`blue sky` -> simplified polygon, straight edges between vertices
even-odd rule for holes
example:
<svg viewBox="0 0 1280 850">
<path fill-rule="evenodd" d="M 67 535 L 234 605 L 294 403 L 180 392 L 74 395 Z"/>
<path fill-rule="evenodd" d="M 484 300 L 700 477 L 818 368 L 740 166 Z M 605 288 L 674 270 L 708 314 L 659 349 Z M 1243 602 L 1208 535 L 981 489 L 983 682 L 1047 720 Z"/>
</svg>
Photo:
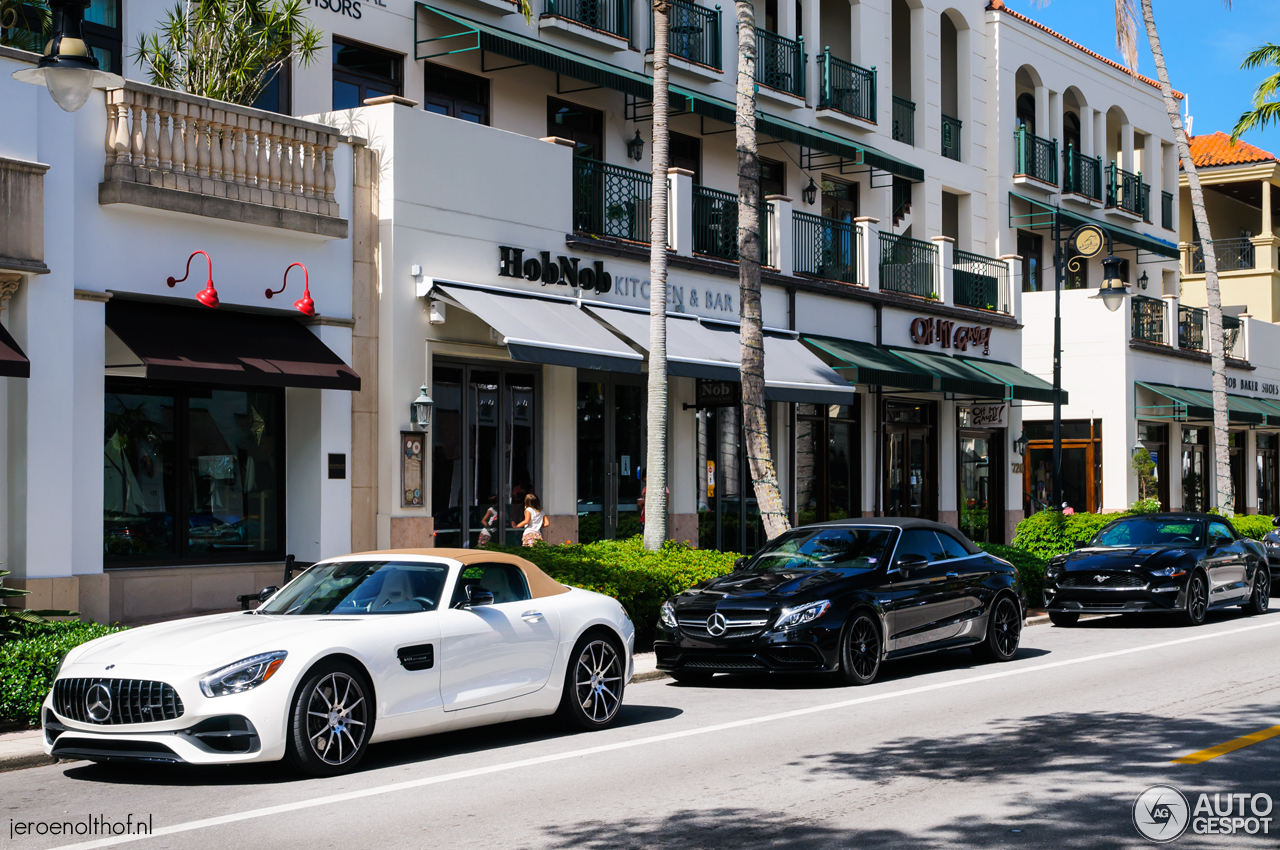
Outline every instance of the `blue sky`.
<svg viewBox="0 0 1280 850">
<path fill-rule="evenodd" d="M 1280 41 L 1280 3 L 1276 0 L 1234 0 L 1229 11 L 1220 0 L 1153 0 L 1154 13 L 1173 87 L 1189 95 L 1194 132 L 1198 135 L 1220 130 L 1229 133 L 1241 113 L 1249 107 L 1256 84 L 1268 75 L 1264 70 L 1242 71 L 1238 69 L 1246 53 L 1267 41 Z M 1040 22 L 1099 53 L 1122 63 L 1123 59 L 1115 45 L 1114 0 L 1054 0 L 1043 7 L 1032 0 L 1005 0 L 1007 6 Z M 1263 130 L 1246 134 L 1243 140 L 1280 155 L 1280 125 L 1273 124 Z M 1155 78 L 1155 69 L 1147 43 L 1145 28 L 1139 19 L 1140 73 Z"/>
</svg>

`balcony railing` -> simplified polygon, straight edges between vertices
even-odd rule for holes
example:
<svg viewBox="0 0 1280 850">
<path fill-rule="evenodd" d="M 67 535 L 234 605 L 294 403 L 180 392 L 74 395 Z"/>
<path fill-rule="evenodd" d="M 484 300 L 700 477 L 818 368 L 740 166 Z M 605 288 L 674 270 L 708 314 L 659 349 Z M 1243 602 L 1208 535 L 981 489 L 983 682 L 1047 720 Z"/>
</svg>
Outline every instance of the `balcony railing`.
<svg viewBox="0 0 1280 850">
<path fill-rule="evenodd" d="M 756 29 L 757 61 L 755 78 L 757 83 L 801 98 L 805 97 L 805 66 L 807 59 L 804 49 L 803 36 L 794 41 L 763 29 Z"/>
<path fill-rule="evenodd" d="M 1256 259 L 1255 246 L 1249 238 L 1212 240 L 1218 272 L 1256 269 Z M 1205 265 L 1203 243 L 1195 242 L 1190 246 L 1192 274 L 1205 274 Z"/>
<path fill-rule="evenodd" d="M 1041 138 L 1032 133 L 1024 125 L 1015 130 L 1015 176 L 1031 177 L 1049 184 L 1057 185 L 1057 140 Z"/>
<path fill-rule="evenodd" d="M 695 253 L 736 261 L 738 255 L 737 235 L 738 225 L 738 195 L 694 184 L 693 189 L 693 249 Z"/>
<path fill-rule="evenodd" d="M 962 122 L 957 118 L 941 114 L 941 152 L 944 157 L 960 161 L 961 135 Z"/>
<path fill-rule="evenodd" d="M 880 231 L 880 257 L 879 266 L 880 286 L 882 290 L 933 299 L 937 298 L 934 284 L 937 262 L 937 249 L 930 243 Z"/>
<path fill-rule="evenodd" d="M 1135 294 L 1131 299 L 1132 338 L 1158 344 L 1166 344 L 1165 333 L 1165 303 L 1160 299 Z"/>
<path fill-rule="evenodd" d="M 721 70 L 721 46 L 720 31 L 721 9 L 719 5 L 712 9 L 697 5 L 689 0 L 674 0 L 669 11 L 669 49 L 672 56 L 715 69 Z M 654 45 L 653 18 L 651 14 L 650 50 Z"/>
<path fill-rule="evenodd" d="M 630 0 L 545 0 L 545 14 L 570 20 L 619 37 L 629 39 L 631 32 Z"/>
<path fill-rule="evenodd" d="M 1099 202 L 1103 200 L 1102 185 L 1102 175 L 1103 169 L 1101 157 L 1091 158 L 1083 155 L 1069 144 L 1063 153 L 1063 191 L 1084 196 Z"/>
<path fill-rule="evenodd" d="M 793 211 L 794 272 L 852 284 L 857 284 L 857 231 L 854 223 Z"/>
<path fill-rule="evenodd" d="M 1147 214 L 1143 188 L 1150 188 L 1141 181 L 1141 172 L 1135 174 L 1120 168 L 1113 160 L 1108 167 L 1108 177 L 1106 205 L 1146 218 Z"/>
<path fill-rule="evenodd" d="M 1174 230 L 1173 205 L 1173 194 L 1166 191 L 1162 191 L 1161 196 L 1161 221 L 1163 229 Z"/>
<path fill-rule="evenodd" d="M 1197 351 L 1207 351 L 1207 336 L 1205 332 L 1207 324 L 1207 312 L 1203 309 L 1179 304 L 1178 313 L 1178 346 L 1182 349 Z"/>
<path fill-rule="evenodd" d="M 892 102 L 892 138 L 897 141 L 914 146 L 914 122 L 915 104 L 911 101 L 894 95 Z"/>
<path fill-rule="evenodd" d="M 827 48 L 819 58 L 822 85 L 819 108 L 829 108 L 871 122 L 876 122 L 876 73 L 874 68 L 869 70 L 832 56 Z"/>
<path fill-rule="evenodd" d="M 956 305 L 1011 314 L 1011 305 L 1008 266 L 999 260 L 956 249 L 953 254 L 953 283 L 954 301 Z"/>
<path fill-rule="evenodd" d="M 643 242 L 649 242 L 652 198 L 652 174 L 581 157 L 574 157 L 573 218 L 576 231 Z"/>
</svg>

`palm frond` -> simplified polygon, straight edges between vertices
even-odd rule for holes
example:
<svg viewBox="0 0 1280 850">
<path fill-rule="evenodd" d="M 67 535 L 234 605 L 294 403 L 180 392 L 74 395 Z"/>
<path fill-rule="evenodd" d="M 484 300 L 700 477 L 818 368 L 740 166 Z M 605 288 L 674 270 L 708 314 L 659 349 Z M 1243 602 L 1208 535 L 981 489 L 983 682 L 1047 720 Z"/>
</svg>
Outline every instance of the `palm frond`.
<svg viewBox="0 0 1280 850">
<path fill-rule="evenodd" d="M 1260 129 L 1275 121 L 1280 121 L 1280 102 L 1268 102 L 1260 105 L 1243 113 L 1232 130 L 1231 139 L 1234 144 L 1244 133 L 1254 129 Z"/>
<path fill-rule="evenodd" d="M 1134 0 L 1115 0 L 1116 42 L 1119 51 L 1123 57 L 1128 68 L 1136 72 L 1138 68 L 1137 21 Z"/>
<path fill-rule="evenodd" d="M 1280 66 L 1280 45 L 1269 43 L 1255 49 L 1247 54 L 1240 67 L 1245 70 L 1261 67 L 1273 67 Z"/>
</svg>

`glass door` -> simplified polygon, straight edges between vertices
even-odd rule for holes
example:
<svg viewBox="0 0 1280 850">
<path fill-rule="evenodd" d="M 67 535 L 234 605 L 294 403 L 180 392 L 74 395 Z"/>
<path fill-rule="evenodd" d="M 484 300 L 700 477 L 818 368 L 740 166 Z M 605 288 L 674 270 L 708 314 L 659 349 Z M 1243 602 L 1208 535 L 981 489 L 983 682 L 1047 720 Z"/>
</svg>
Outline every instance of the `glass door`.
<svg viewBox="0 0 1280 850">
<path fill-rule="evenodd" d="M 856 407 L 840 405 L 819 405 L 798 403 L 794 407 L 796 415 L 796 438 L 794 462 L 795 476 L 795 511 L 793 519 L 797 525 L 860 516 L 860 460 Z"/>
<path fill-rule="evenodd" d="M 885 516 L 928 518 L 934 521 L 937 517 L 937 486 L 933 424 L 933 402 L 886 402 L 884 420 L 884 496 Z"/>
<path fill-rule="evenodd" d="M 1182 434 L 1182 464 L 1183 510 L 1191 512 L 1202 512 L 1208 508 L 1205 453 L 1205 447 L 1208 441 L 1208 428 L 1184 428 Z"/>
<path fill-rule="evenodd" d="M 1280 511 L 1280 468 L 1277 449 L 1279 441 L 1275 433 L 1258 433 L 1257 438 L 1257 470 L 1258 510 L 1259 514 L 1274 516 Z"/>
<path fill-rule="evenodd" d="M 645 387 L 624 378 L 601 374 L 599 380 L 579 381 L 577 405 L 578 411 L 578 525 L 579 541 L 585 543 L 605 539 L 625 539 L 642 533 L 638 504 L 644 483 L 642 479 L 645 452 L 646 410 Z"/>
<path fill-rule="evenodd" d="M 748 471 L 741 422 L 741 409 L 736 406 L 700 408 L 697 412 L 697 455 L 695 465 L 699 530 L 699 548 L 733 551 L 749 554 L 754 553 L 765 541 L 763 526 Z"/>
<path fill-rule="evenodd" d="M 1004 539 L 1004 501 L 1002 481 L 999 471 L 1003 466 L 1001 451 L 1004 439 L 1004 431 L 976 431 L 962 430 L 959 435 L 958 452 L 958 496 L 960 529 L 973 541 L 1002 543 Z"/>
</svg>

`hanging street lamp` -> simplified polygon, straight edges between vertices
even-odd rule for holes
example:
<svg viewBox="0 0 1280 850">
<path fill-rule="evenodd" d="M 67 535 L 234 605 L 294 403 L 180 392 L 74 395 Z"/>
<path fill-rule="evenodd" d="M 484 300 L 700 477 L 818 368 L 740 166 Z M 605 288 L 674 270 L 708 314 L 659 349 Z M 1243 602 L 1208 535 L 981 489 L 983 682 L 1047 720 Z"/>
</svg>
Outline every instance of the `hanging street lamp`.
<svg viewBox="0 0 1280 850">
<path fill-rule="evenodd" d="M 802 198 L 805 204 L 810 206 L 814 204 L 817 198 L 818 187 L 811 176 L 808 185 L 802 191 Z"/>
<path fill-rule="evenodd" d="M 419 430 L 425 432 L 430 425 L 432 408 L 434 403 L 428 394 L 428 387 L 424 384 L 420 389 L 420 395 L 410 404 L 411 420 Z"/>
<path fill-rule="evenodd" d="M 90 6 L 90 0 L 48 0 L 52 15 L 52 30 L 43 55 L 36 68 L 23 69 L 13 73 L 12 77 L 19 81 L 47 87 L 53 100 L 63 111 L 76 112 L 84 105 L 93 89 L 125 84 L 122 77 L 99 69 L 98 62 L 83 38 L 82 27 L 85 10 Z"/>
<path fill-rule="evenodd" d="M 628 141 L 626 146 L 628 155 L 631 159 L 638 162 L 642 159 L 644 146 L 644 141 L 640 134 L 639 128 L 637 130 L 634 138 Z"/>
</svg>

